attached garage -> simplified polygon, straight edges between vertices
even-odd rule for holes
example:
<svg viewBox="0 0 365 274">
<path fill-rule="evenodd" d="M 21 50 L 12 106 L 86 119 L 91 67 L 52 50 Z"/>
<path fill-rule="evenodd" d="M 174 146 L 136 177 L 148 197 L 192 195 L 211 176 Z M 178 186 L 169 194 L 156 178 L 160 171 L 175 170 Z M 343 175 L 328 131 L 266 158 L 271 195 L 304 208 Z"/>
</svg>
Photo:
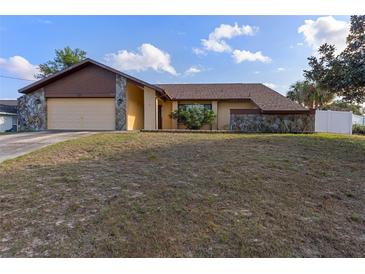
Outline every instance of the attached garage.
<svg viewBox="0 0 365 274">
<path fill-rule="evenodd" d="M 77 64 L 18 90 L 25 95 L 18 98 L 19 122 L 19 131 L 60 130 L 135 130 L 145 128 L 155 128 L 156 106 L 157 98 L 164 100 L 171 98 L 161 88 L 150 84 L 90 59 L 86 59 Z M 145 105 L 153 107 L 147 109 Z"/>
<path fill-rule="evenodd" d="M 49 98 L 47 101 L 47 128 L 53 130 L 115 130 L 115 115 L 114 98 Z"/>
</svg>

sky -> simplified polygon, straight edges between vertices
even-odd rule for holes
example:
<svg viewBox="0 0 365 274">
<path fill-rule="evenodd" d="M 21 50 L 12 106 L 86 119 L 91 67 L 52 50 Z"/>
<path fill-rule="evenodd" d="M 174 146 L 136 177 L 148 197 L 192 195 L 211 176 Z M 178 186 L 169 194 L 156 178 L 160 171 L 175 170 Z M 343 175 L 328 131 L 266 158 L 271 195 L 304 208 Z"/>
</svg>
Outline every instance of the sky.
<svg viewBox="0 0 365 274">
<path fill-rule="evenodd" d="M 345 42 L 349 29 L 349 16 L 331 16 L 322 16 L 0 16 L 0 99 L 14 99 L 20 96 L 17 90 L 33 82 L 39 65 L 53 59 L 55 55 L 54 51 L 68 46 L 85 50 L 88 57 L 127 73 L 150 83 L 263 83 L 285 95 L 291 84 L 303 78 L 303 70 L 307 68 L 307 58 L 315 53 L 317 48 L 324 42 L 334 44 L 339 51 L 345 47 Z"/>
</svg>

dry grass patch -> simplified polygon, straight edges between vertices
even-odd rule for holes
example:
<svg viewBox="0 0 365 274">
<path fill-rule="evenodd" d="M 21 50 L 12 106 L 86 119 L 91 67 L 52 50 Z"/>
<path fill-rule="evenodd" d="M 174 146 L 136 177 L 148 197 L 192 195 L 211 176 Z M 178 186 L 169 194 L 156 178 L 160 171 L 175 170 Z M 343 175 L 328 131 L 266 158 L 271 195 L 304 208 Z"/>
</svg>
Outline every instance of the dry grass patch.
<svg viewBox="0 0 365 274">
<path fill-rule="evenodd" d="M 100 134 L 56 144 L 0 165 L 0 220 L 0 256 L 103 257 L 326 257 L 361 257 L 365 252 L 365 207 L 365 138 L 333 135 L 246 135 L 213 134 L 129 133 L 125 134 Z"/>
</svg>

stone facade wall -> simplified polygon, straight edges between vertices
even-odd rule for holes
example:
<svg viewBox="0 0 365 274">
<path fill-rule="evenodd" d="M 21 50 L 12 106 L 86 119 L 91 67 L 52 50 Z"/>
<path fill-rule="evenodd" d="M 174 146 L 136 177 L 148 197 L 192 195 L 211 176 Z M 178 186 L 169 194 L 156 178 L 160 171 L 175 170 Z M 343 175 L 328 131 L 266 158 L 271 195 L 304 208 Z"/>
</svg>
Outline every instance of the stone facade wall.
<svg viewBox="0 0 365 274">
<path fill-rule="evenodd" d="M 230 118 L 230 129 L 233 130 L 247 132 L 256 132 L 279 133 L 301 133 L 314 132 L 314 114 L 232 114 Z"/>
<path fill-rule="evenodd" d="M 116 125 L 116 130 L 126 130 L 127 128 L 126 121 L 127 123 L 126 102 L 126 96 L 127 80 L 123 77 L 119 75 L 116 75 L 116 84 L 115 105 Z"/>
<path fill-rule="evenodd" d="M 18 100 L 18 111 L 19 131 L 38 131 L 47 129 L 47 121 L 46 104 L 46 100 L 43 89 L 21 96 Z"/>
</svg>

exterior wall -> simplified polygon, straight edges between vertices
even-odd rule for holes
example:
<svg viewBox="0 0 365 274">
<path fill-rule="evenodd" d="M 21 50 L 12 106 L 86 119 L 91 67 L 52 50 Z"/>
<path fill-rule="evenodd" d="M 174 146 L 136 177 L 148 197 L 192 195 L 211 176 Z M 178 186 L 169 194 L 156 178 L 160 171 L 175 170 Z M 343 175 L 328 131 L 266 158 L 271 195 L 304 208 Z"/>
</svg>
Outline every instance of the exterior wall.
<svg viewBox="0 0 365 274">
<path fill-rule="evenodd" d="M 45 97 L 107 97 L 111 98 L 115 97 L 116 88 L 115 81 L 116 74 L 112 72 L 94 65 L 88 65 L 88 66 L 70 74 L 54 82 L 49 84 L 44 87 L 45 93 Z"/>
<path fill-rule="evenodd" d="M 157 128 L 156 121 L 156 111 L 157 113 L 156 104 L 156 91 L 148 87 L 144 87 L 144 129 L 151 130 L 153 130 Z"/>
<path fill-rule="evenodd" d="M 215 120 L 212 123 L 212 128 L 213 130 L 217 130 L 218 128 L 218 115 L 217 117 L 218 111 L 218 101 L 212 101 L 212 109 L 216 116 Z"/>
<path fill-rule="evenodd" d="M 230 109 L 257 109 L 257 107 L 255 104 L 248 100 L 239 102 L 235 101 L 219 101 L 218 104 L 218 112 L 217 116 L 218 128 L 220 130 L 226 130 L 230 129 Z"/>
<path fill-rule="evenodd" d="M 171 112 L 172 112 L 178 109 L 178 101 L 172 101 L 172 107 Z M 171 129 L 177 129 L 177 120 L 169 118 L 171 119 Z"/>
<path fill-rule="evenodd" d="M 128 82 L 127 85 L 126 99 L 127 101 L 127 130 L 136 130 L 143 129 L 144 125 L 144 91 L 140 88 L 133 84 Z"/>
<path fill-rule="evenodd" d="M 178 103 L 192 104 L 196 103 L 197 104 L 212 104 L 212 109 L 215 113 L 217 118 L 213 121 L 212 126 L 208 125 L 204 125 L 202 129 L 220 129 L 218 130 L 230 129 L 230 109 L 257 109 L 256 105 L 250 101 L 246 100 L 247 101 L 172 101 L 171 106 L 171 111 L 169 112 L 176 110 L 178 107 Z M 185 129 L 186 127 L 180 124 L 177 124 L 176 120 L 172 119 L 167 116 L 166 119 L 165 125 L 171 125 L 170 129 Z M 169 128 L 164 126 L 163 128 L 165 129 Z M 170 120 L 170 123 L 167 122 Z"/>
<path fill-rule="evenodd" d="M 38 131 L 47 129 L 47 121 L 46 102 L 45 93 L 43 89 L 39 90 L 26 95 L 21 96 L 18 100 L 18 109 L 19 131 Z"/>
<path fill-rule="evenodd" d="M 127 125 L 126 102 L 126 90 L 127 80 L 123 77 L 119 75 L 116 75 L 115 78 L 115 129 L 118 130 L 125 130 L 127 129 Z"/>
<path fill-rule="evenodd" d="M 0 114 L 0 132 L 6 132 L 4 131 L 12 129 L 13 125 L 14 125 L 18 124 L 16 123 L 17 115 L 15 114 Z"/>
<path fill-rule="evenodd" d="M 158 110 L 159 100 L 157 96 L 155 98 L 155 129 L 158 129 Z"/>
<path fill-rule="evenodd" d="M 40 90 L 22 96 L 18 100 L 19 131 L 38 131 L 47 129 L 47 103 L 46 98 L 85 98 L 85 99 L 94 97 L 107 98 L 114 98 L 114 102 L 115 120 L 115 125 L 114 129 L 119 130 L 126 130 L 127 117 L 126 112 L 126 89 L 127 81 L 124 77 L 111 73 L 113 77 L 113 92 L 106 84 L 104 91 L 108 91 L 103 94 L 92 92 L 86 96 L 86 88 L 90 85 L 82 81 L 78 81 L 81 87 L 85 84 L 80 93 L 77 92 L 78 85 L 74 86 L 73 93 L 71 88 L 73 81 L 73 74 L 64 78 L 67 78 L 71 77 L 71 80 L 62 80 L 54 82 L 53 84 L 57 84 L 57 87 L 65 86 L 66 88 L 65 92 L 62 96 L 58 96 L 56 93 L 52 93 L 51 83 Z M 71 85 L 65 85 L 65 82 L 69 84 Z M 76 75 L 79 72 L 75 72 Z M 63 82 L 60 84 L 56 83 Z M 108 82 L 110 84 L 109 79 Z"/>
<path fill-rule="evenodd" d="M 309 114 L 232 114 L 230 119 L 231 127 L 230 129 L 239 131 L 248 132 L 257 132 L 280 133 L 295 133 L 310 132 L 314 132 L 314 114 L 307 113 Z"/>
<path fill-rule="evenodd" d="M 171 129 L 172 127 L 172 120 L 169 115 L 172 111 L 172 102 L 170 101 L 165 101 L 161 103 L 162 105 L 162 129 Z"/>
</svg>

